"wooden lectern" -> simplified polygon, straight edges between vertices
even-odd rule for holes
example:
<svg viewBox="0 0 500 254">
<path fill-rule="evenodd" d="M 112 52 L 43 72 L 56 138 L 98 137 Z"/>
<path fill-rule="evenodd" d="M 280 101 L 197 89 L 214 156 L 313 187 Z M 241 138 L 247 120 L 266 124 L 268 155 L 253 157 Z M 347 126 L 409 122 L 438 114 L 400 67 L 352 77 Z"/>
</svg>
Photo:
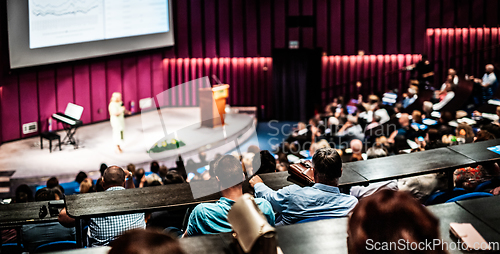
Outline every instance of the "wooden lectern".
<svg viewBox="0 0 500 254">
<path fill-rule="evenodd" d="M 207 127 L 213 128 L 215 127 L 224 125 L 224 117 L 225 113 L 226 99 L 229 95 L 228 91 L 229 85 L 226 84 L 222 85 L 218 85 L 211 88 L 199 88 L 199 103 L 201 114 L 201 127 Z"/>
</svg>

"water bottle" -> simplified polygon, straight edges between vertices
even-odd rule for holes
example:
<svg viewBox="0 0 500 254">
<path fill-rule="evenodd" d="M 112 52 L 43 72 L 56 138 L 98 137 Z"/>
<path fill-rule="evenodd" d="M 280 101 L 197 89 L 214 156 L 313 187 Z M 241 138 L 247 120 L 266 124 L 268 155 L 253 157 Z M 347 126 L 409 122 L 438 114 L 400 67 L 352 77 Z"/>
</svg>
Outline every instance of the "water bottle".
<svg viewBox="0 0 500 254">
<path fill-rule="evenodd" d="M 52 123 L 52 119 L 50 116 L 48 119 L 48 131 L 51 132 L 53 131 Z"/>
<path fill-rule="evenodd" d="M 130 110 L 133 115 L 135 112 L 135 102 L 133 101 L 131 101 L 131 110 Z"/>
</svg>

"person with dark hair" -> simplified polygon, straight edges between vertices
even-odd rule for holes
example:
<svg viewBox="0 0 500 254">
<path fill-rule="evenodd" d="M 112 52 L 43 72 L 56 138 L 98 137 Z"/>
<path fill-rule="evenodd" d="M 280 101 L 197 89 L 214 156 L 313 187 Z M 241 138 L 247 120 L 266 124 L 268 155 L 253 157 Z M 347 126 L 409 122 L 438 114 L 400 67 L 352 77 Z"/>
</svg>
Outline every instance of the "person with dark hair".
<svg viewBox="0 0 500 254">
<path fill-rule="evenodd" d="M 148 185 L 145 175 L 145 170 L 142 168 L 140 168 L 136 170 L 134 176 L 134 184 L 136 188 L 138 188 L 147 187 Z"/>
<path fill-rule="evenodd" d="M 495 136 L 489 132 L 485 130 L 480 130 L 476 135 L 474 142 L 478 142 L 483 141 L 495 139 Z"/>
<path fill-rule="evenodd" d="M 29 186 L 25 184 L 22 184 L 16 188 L 15 195 L 15 202 L 18 203 L 24 203 L 34 201 L 33 192 Z"/>
<path fill-rule="evenodd" d="M 22 242 L 26 250 L 31 253 L 39 246 L 50 242 L 61 241 L 75 241 L 75 237 L 76 233 L 75 228 L 66 228 L 57 222 L 52 222 L 48 223 L 38 224 L 33 224 L 23 225 L 21 231 L 23 242 Z M 63 195 L 60 190 L 56 187 L 50 188 L 45 187 L 37 191 L 35 195 L 35 201 L 43 201 L 58 200 L 63 199 Z"/>
<path fill-rule="evenodd" d="M 159 174 L 160 165 L 159 164 L 157 161 L 152 161 L 150 165 L 150 170 L 152 173 Z"/>
<path fill-rule="evenodd" d="M 185 181 L 183 177 L 175 170 L 169 170 L 167 174 L 165 179 L 163 181 L 164 186 L 166 184 L 184 183 Z"/>
<path fill-rule="evenodd" d="M 128 230 L 138 228 L 146 228 L 144 213 L 136 213 L 134 214 L 129 214 L 92 218 L 89 220 L 88 233 L 89 244 L 91 247 L 100 246 L 107 246 L 117 237 Z M 131 173 L 117 166 L 110 166 L 105 171 L 102 178 L 102 185 L 105 191 L 112 191 L 125 190 L 125 186 L 130 188 L 134 188 L 133 181 Z M 70 218 L 64 208 L 59 215 L 58 219 L 61 224 L 67 227 L 74 226 L 74 219 Z"/>
<path fill-rule="evenodd" d="M 127 232 L 119 237 L 109 245 L 112 247 L 108 254 L 177 254 L 183 254 L 185 253 L 180 246 L 177 240 L 165 234 L 149 230 L 134 229 Z"/>
<path fill-rule="evenodd" d="M 36 201 L 55 200 L 59 200 L 63 199 L 63 194 L 57 186 L 51 188 L 47 187 L 40 189 L 35 193 L 35 199 Z"/>
<path fill-rule="evenodd" d="M 97 179 L 95 188 L 96 192 L 100 192 L 105 191 L 102 184 L 102 177 L 98 178 L 100 179 Z"/>
<path fill-rule="evenodd" d="M 482 125 L 481 130 L 487 131 L 495 137 L 495 138 L 500 137 L 500 126 L 496 124 L 487 124 L 483 126 Z"/>
<path fill-rule="evenodd" d="M 375 194 L 360 201 L 358 205 L 354 208 L 348 223 L 348 252 L 354 254 L 367 253 L 371 253 L 369 243 L 386 243 L 395 246 L 401 241 L 413 243 L 419 243 L 432 242 L 437 239 L 440 239 L 439 224 L 438 219 L 434 216 L 408 193 L 388 190 L 383 190 Z M 410 253 L 411 250 L 404 251 L 394 248 L 391 250 L 384 250 L 383 253 Z M 423 251 L 426 253 L 446 253 L 442 248 L 438 247 L 433 250 Z"/>
<path fill-rule="evenodd" d="M 100 166 L 100 170 L 99 170 L 101 174 L 101 178 L 103 176 L 104 172 L 108 167 L 105 163 L 102 163 Z"/>
<path fill-rule="evenodd" d="M 133 174 L 135 174 L 136 166 L 133 164 L 131 163 L 127 165 L 127 170 Z"/>
<path fill-rule="evenodd" d="M 255 196 L 259 198 L 263 198 L 267 200 L 272 204 L 274 211 L 281 214 L 281 218 L 278 219 L 276 225 L 284 225 L 293 224 L 301 220 L 320 216 L 337 217 L 342 217 L 347 216 L 357 203 L 357 198 L 348 195 L 340 193 L 338 186 L 339 180 L 342 174 L 342 159 L 335 149 L 329 148 L 321 148 L 316 151 L 312 159 L 312 163 L 314 168 L 314 178 L 315 184 L 311 187 L 306 187 L 302 188 L 296 185 L 291 185 L 283 188 L 277 191 L 271 189 L 263 183 L 262 179 L 258 175 L 250 179 L 251 186 L 255 189 Z"/>
<path fill-rule="evenodd" d="M 46 183 L 46 187 L 49 188 L 53 188 L 58 186 L 59 184 L 58 179 L 56 177 L 52 177 L 48 179 Z"/>
<path fill-rule="evenodd" d="M 64 189 L 59 183 L 58 179 L 55 177 L 51 177 L 51 178 L 47 180 L 46 185 L 47 188 L 59 188 L 59 190 L 63 193 L 64 193 Z"/>
<path fill-rule="evenodd" d="M 233 204 L 243 195 L 242 186 L 244 179 L 243 169 L 238 159 L 230 155 L 225 155 L 214 163 L 214 169 L 215 177 L 219 185 L 220 191 L 222 197 L 215 203 L 203 203 L 196 206 L 190 216 L 186 231 L 183 236 L 190 236 L 206 234 L 214 234 L 232 231 L 231 225 L 227 220 L 227 215 Z M 265 200 L 260 198 L 253 199 L 272 226 L 274 225 L 275 219 L 273 210 L 270 203 Z"/>
<path fill-rule="evenodd" d="M 425 150 L 429 150 L 447 146 L 447 144 L 443 143 L 441 139 L 442 136 L 438 129 L 432 128 L 430 128 L 426 134 L 424 146 Z"/>
<path fill-rule="evenodd" d="M 80 171 L 77 175 L 75 179 L 75 183 L 76 182 L 79 184 L 81 184 L 82 181 L 88 177 L 86 173 L 82 171 Z"/>
<path fill-rule="evenodd" d="M 253 174 L 259 174 L 275 172 L 276 170 L 276 161 L 274 157 L 270 152 L 266 150 L 262 150 L 259 155 L 256 154 L 253 159 L 252 164 L 253 170 L 255 173 Z"/>
</svg>

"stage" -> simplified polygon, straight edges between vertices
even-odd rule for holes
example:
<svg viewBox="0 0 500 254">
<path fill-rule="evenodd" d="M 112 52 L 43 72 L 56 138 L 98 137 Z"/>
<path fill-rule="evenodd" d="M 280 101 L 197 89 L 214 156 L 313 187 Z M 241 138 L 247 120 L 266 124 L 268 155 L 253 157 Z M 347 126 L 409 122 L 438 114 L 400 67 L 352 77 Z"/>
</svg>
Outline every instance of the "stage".
<svg viewBox="0 0 500 254">
<path fill-rule="evenodd" d="M 175 167 L 175 161 L 180 153 L 185 162 L 190 158 L 198 162 L 197 154 L 204 150 L 207 154 L 207 160 L 211 160 L 216 153 L 226 153 L 235 149 L 236 144 L 240 145 L 255 135 L 255 116 L 251 114 L 240 114 L 234 113 L 226 114 L 226 123 L 224 127 L 209 128 L 200 126 L 200 109 L 196 107 L 162 108 L 160 114 L 156 111 L 152 111 L 127 117 L 124 144 L 122 145 L 123 153 L 119 154 L 115 152 L 115 147 L 112 140 L 112 131 L 109 121 L 88 125 L 78 128 L 75 136 L 78 142 L 78 148 L 74 149 L 73 145 L 62 145 L 62 152 L 57 146 L 57 141 L 53 141 L 53 152 L 49 152 L 49 140 L 44 140 L 44 150 L 40 149 L 40 140 L 39 136 L 7 143 L 0 146 L 0 172 L 14 172 L 10 177 L 12 189 L 22 183 L 32 184 L 41 183 L 52 176 L 57 176 L 61 182 L 72 181 L 79 171 L 87 172 L 91 177 L 95 178 L 99 176 L 98 169 L 101 164 L 125 166 L 132 163 L 149 171 L 149 164 L 153 159 L 168 167 Z M 147 150 L 156 143 L 161 144 L 161 137 L 166 137 L 169 142 L 174 136 L 186 144 L 180 148 L 156 153 L 148 153 Z M 66 135 L 64 131 L 57 131 L 62 138 Z M 160 115 L 164 123 L 158 121 Z"/>
</svg>

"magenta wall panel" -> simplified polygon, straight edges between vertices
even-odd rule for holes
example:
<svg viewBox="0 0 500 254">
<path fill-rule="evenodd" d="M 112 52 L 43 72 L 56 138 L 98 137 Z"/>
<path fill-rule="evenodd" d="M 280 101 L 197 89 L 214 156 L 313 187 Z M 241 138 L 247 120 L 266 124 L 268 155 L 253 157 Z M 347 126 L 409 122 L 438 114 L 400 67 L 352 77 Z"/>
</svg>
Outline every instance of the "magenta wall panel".
<svg viewBox="0 0 500 254">
<path fill-rule="evenodd" d="M 362 50 L 366 52 L 370 52 L 370 6 L 371 0 L 358 0 L 359 4 L 356 7 L 358 14 L 358 41 L 357 49 Z"/>
<path fill-rule="evenodd" d="M 245 52 L 245 56 L 259 56 L 259 50 L 258 46 L 259 40 L 258 41 L 259 36 L 258 33 L 259 29 L 257 23 L 259 19 L 257 15 L 257 8 L 256 4 L 259 1 L 245 1 L 245 14 L 244 12 L 245 18 L 245 43 L 246 47 Z"/>
<path fill-rule="evenodd" d="M 204 37 L 203 41 L 204 41 L 205 52 L 204 57 L 217 57 L 217 37 L 218 35 L 216 31 L 216 21 L 218 17 L 216 11 L 218 7 L 216 4 L 218 2 L 215 0 L 204 0 L 203 10 L 204 22 L 203 21 L 204 27 Z"/>
<path fill-rule="evenodd" d="M 55 87 L 55 76 L 53 70 L 47 70 L 38 72 L 38 97 L 40 113 L 39 120 L 39 131 L 48 131 L 48 119 L 51 115 L 57 111 L 56 106 L 56 99 L 57 97 Z M 52 128 L 56 129 L 55 124 Z"/>
<path fill-rule="evenodd" d="M 371 34 L 370 34 L 372 46 L 371 44 L 371 51 L 368 53 L 375 54 L 384 54 L 384 41 L 384 0 L 373 0 L 372 3 L 371 15 L 372 15 L 371 30 Z"/>
<path fill-rule="evenodd" d="M 151 56 L 145 55 L 147 56 L 142 56 L 138 57 L 137 62 L 137 85 L 138 89 L 137 94 L 138 97 L 136 103 L 140 100 L 145 98 L 152 97 L 153 93 L 152 92 L 152 79 Z M 139 109 L 137 103 L 136 110 L 137 112 Z"/>
<path fill-rule="evenodd" d="M 190 30 L 189 37 L 189 41 L 191 45 L 191 49 L 190 56 L 193 57 L 203 57 L 204 53 L 203 50 L 203 46 L 206 42 L 204 41 L 203 24 L 203 5 L 202 5 L 204 1 L 195 1 L 199 4 L 190 4 L 190 21 L 188 24 L 189 32 Z M 193 1 L 190 2 L 194 3 Z"/>
<path fill-rule="evenodd" d="M 398 10 L 398 4 L 402 1 L 394 0 L 387 0 L 385 8 L 385 20 L 386 24 L 385 25 L 386 29 L 385 34 L 385 43 L 386 47 L 384 53 L 387 54 L 396 54 L 400 52 L 398 48 L 400 37 L 396 35 L 398 35 L 398 15 L 393 15 L 400 12 Z M 404 8 L 406 7 L 401 7 Z"/>
<path fill-rule="evenodd" d="M 343 22 L 343 50 L 344 54 L 356 54 L 356 26 L 356 1 L 344 1 L 343 8 L 342 16 Z"/>
<path fill-rule="evenodd" d="M 245 7 L 242 2 L 242 0 L 234 0 L 230 3 L 232 3 L 231 15 L 232 19 L 231 21 L 232 25 L 232 31 L 231 29 L 232 39 L 231 37 L 232 45 L 232 52 L 231 56 L 238 57 L 244 56 L 245 44 L 245 40 L 244 19 Z"/>
<path fill-rule="evenodd" d="M 138 89 L 140 89 L 140 85 L 137 82 L 137 62 L 136 58 L 127 58 L 123 60 L 123 68 L 123 97 L 124 105 L 130 110 L 132 100 L 138 107 Z"/>
<path fill-rule="evenodd" d="M 218 37 L 219 45 L 218 52 L 220 57 L 231 57 L 231 22 L 229 22 L 231 13 L 231 4 L 232 0 L 219 0 L 218 11 L 218 30 L 219 32 L 217 36 Z"/>
<path fill-rule="evenodd" d="M 106 67 L 104 62 L 100 62 L 98 63 L 92 63 L 90 66 L 90 72 L 91 106 L 92 110 L 91 115 L 92 122 L 102 121 L 109 118 L 108 111 L 108 105 L 110 97 L 108 99 L 106 88 Z"/>
<path fill-rule="evenodd" d="M 335 55 L 342 54 L 341 45 L 342 34 L 341 19 L 341 15 L 342 11 L 341 6 L 341 1 L 330 1 L 329 4 L 330 9 L 329 11 L 330 15 L 329 26 L 329 40 L 330 44 L 327 52 Z"/>
<path fill-rule="evenodd" d="M 485 25 L 489 27 L 496 26 L 498 25 L 498 5 L 499 5 L 498 1 L 487 1 L 487 7 L 485 8 L 486 14 L 485 12 L 486 16 Z"/>
<path fill-rule="evenodd" d="M 35 122 L 39 122 L 39 114 L 38 97 L 37 76 L 37 72 L 28 72 L 19 76 L 19 82 L 20 114 L 21 126 L 26 123 Z M 22 134 L 22 137 L 32 136 L 36 134 L 30 134 L 26 135 Z"/>
<path fill-rule="evenodd" d="M 328 34 L 329 28 L 328 17 L 329 13 L 328 4 L 329 0 L 317 0 L 316 3 L 316 24 L 322 24 L 316 26 L 316 45 L 321 48 L 322 48 L 324 52 L 327 52 L 328 48 Z M 368 0 L 363 0 L 366 1 Z"/>
<path fill-rule="evenodd" d="M 441 22 L 442 20 L 442 24 L 437 27 L 448 27 L 450 28 L 455 26 L 455 0 L 442 0 L 442 5 L 441 12 L 440 16 L 442 17 Z M 497 1 L 493 1 L 491 2 L 495 2 Z"/>
<path fill-rule="evenodd" d="M 163 87 L 164 79 L 163 74 L 164 72 L 163 67 L 164 61 L 161 56 L 160 54 L 155 54 L 151 56 L 151 76 L 152 92 L 151 97 L 157 98 L 155 96 L 164 91 Z M 158 107 L 162 105 L 163 101 L 157 101 L 157 105 Z M 164 60 L 168 62 L 168 59 Z"/>
<path fill-rule="evenodd" d="M 90 91 L 90 78 L 89 65 L 74 65 L 74 84 L 75 104 L 84 106 L 84 110 L 82 114 L 81 120 L 84 124 L 88 124 L 92 122 L 91 119 L 92 106 L 90 96 L 91 96 Z"/>
<path fill-rule="evenodd" d="M 73 80 L 73 71 L 71 66 L 67 67 L 58 68 L 56 71 L 57 97 L 56 95 L 57 101 L 56 103 L 57 107 L 57 112 L 64 112 L 68 103 L 74 103 Z M 58 129 L 62 129 L 63 127 L 61 123 L 58 123 Z M 39 85 L 40 90 L 42 88 L 41 83 Z M 44 120 L 42 116 L 42 121 Z"/>
<path fill-rule="evenodd" d="M 174 15 L 174 23 L 175 25 L 174 30 L 175 36 L 174 40 L 177 45 L 185 45 L 183 46 L 179 46 L 175 47 L 177 55 L 177 57 L 190 57 L 190 44 L 191 42 L 189 32 L 190 23 L 189 16 L 190 13 L 189 4 L 190 1 L 174 1 L 173 4 L 175 9 L 176 15 Z"/>
<path fill-rule="evenodd" d="M 119 59 L 115 59 L 107 61 L 106 66 L 106 70 L 105 74 L 106 78 L 106 93 L 107 103 L 109 103 L 109 100 L 114 92 L 118 92 L 123 93 L 122 86 L 122 61 Z"/>
<path fill-rule="evenodd" d="M 18 79 L 17 76 L 10 76 L 4 80 L 4 82 L 0 88 L 0 94 L 1 98 L 0 100 L 2 131 L 2 138 L 4 141 L 8 140 L 12 140 L 21 138 L 21 130 L 20 107 Z"/>
</svg>

